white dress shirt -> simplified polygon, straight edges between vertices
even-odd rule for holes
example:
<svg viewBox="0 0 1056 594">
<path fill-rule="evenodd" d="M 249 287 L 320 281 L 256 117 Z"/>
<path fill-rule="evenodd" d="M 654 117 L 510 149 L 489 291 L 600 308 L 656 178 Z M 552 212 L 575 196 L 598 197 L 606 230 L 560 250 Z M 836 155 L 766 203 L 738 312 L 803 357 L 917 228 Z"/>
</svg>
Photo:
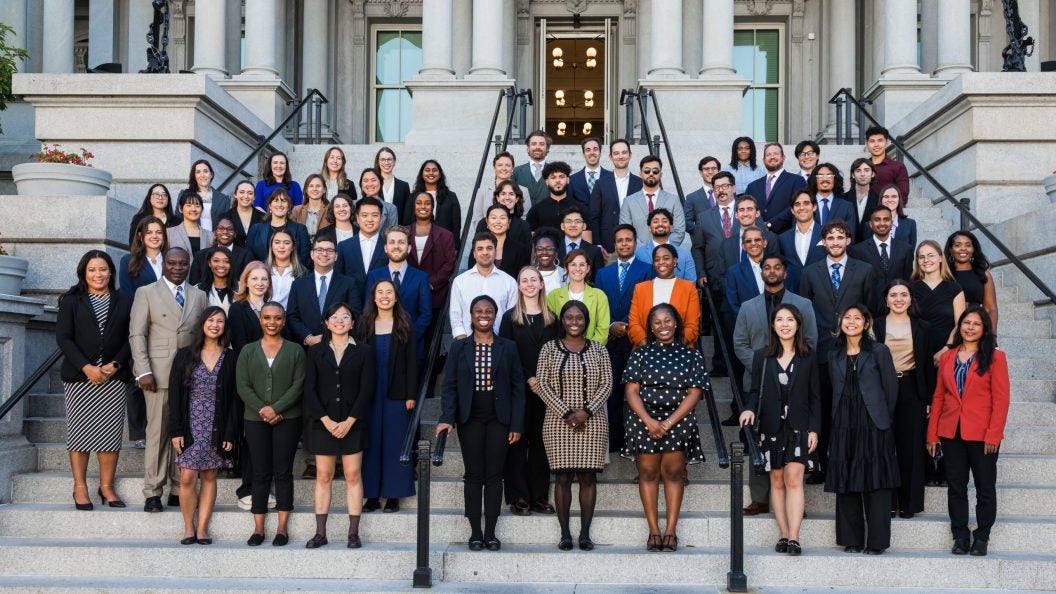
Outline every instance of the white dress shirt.
<svg viewBox="0 0 1056 594">
<path fill-rule="evenodd" d="M 361 233 L 359 237 L 364 272 L 370 272 L 370 263 L 372 259 L 380 233 L 376 233 L 373 237 L 366 237 Z"/>
<path fill-rule="evenodd" d="M 470 336 L 472 332 L 472 324 L 470 312 L 472 300 L 481 295 L 487 295 L 494 299 L 498 307 L 493 330 L 498 333 L 502 315 L 516 303 L 518 291 L 517 281 L 501 270 L 495 267 L 486 276 L 480 273 L 478 266 L 474 266 L 456 277 L 452 283 L 450 299 L 449 320 L 452 327 L 452 336 Z"/>
<path fill-rule="evenodd" d="M 159 276 L 168 288 L 175 301 L 177 290 L 177 286 L 182 287 L 182 290 L 185 302 L 186 303 L 188 287 L 186 280 L 180 285 L 176 285 L 163 276 Z"/>
<path fill-rule="evenodd" d="M 271 300 L 280 303 L 284 309 L 286 309 L 292 284 L 295 279 L 292 265 L 287 267 L 281 272 L 276 268 L 272 266 L 271 273 L 272 295 Z"/>
<path fill-rule="evenodd" d="M 761 274 L 761 262 L 757 262 L 753 261 L 749 258 L 749 262 L 753 272 L 759 294 L 762 294 L 764 290 L 764 285 L 763 280 Z"/>
<path fill-rule="evenodd" d="M 317 271 L 314 272 L 315 283 L 316 287 L 316 295 L 318 296 L 320 292 L 322 280 L 324 278 L 326 278 L 327 287 L 327 291 L 329 291 L 332 284 L 333 278 L 333 268 L 331 270 L 325 273 L 320 273 Z"/>
<path fill-rule="evenodd" d="M 145 256 L 145 261 L 152 269 L 155 275 L 155 278 L 159 279 L 163 278 L 163 268 L 162 266 L 163 256 L 160 252 L 155 260 L 151 260 L 149 256 Z"/>
<path fill-rule="evenodd" d="M 615 183 L 617 190 L 620 207 L 622 208 L 623 204 L 628 192 L 630 176 L 630 171 L 623 177 L 615 176 Z"/>
<path fill-rule="evenodd" d="M 811 243 L 815 223 L 812 222 L 806 232 L 800 232 L 798 225 L 795 228 L 794 240 L 798 259 L 801 264 L 805 264 L 810 250 L 812 246 Z"/>
</svg>

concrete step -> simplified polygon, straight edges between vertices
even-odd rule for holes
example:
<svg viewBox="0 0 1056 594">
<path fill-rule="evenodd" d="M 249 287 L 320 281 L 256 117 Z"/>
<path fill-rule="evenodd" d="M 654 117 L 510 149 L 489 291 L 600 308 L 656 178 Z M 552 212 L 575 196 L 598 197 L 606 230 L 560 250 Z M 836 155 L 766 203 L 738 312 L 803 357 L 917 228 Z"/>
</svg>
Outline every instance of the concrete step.
<svg viewBox="0 0 1056 594">
<path fill-rule="evenodd" d="M 1000 332 L 1000 326 L 1006 320 L 1013 320 L 1030 321 L 1035 319 L 1033 303 L 1028 302 L 1010 301 L 1005 301 L 999 300 L 999 334 Z"/>
<path fill-rule="evenodd" d="M 1011 427 L 1056 427 L 1056 402 L 1016 402 L 1010 406 L 1007 425 Z"/>
<path fill-rule="evenodd" d="M 1006 320 L 1001 312 L 1002 316 L 999 321 L 998 333 L 1000 338 L 999 342 L 1003 343 L 1005 338 L 1045 339 L 1051 340 L 1051 320 L 1022 320 L 1012 319 Z"/>
<path fill-rule="evenodd" d="M 26 417 L 65 417 L 65 412 L 64 396 L 62 392 L 50 393 L 45 393 L 31 393 L 27 395 L 27 401 L 25 413 Z"/>
<path fill-rule="evenodd" d="M 1010 357 L 1028 356 L 1034 359 L 1048 363 L 1051 367 L 1053 362 L 1056 358 L 1056 339 L 1046 338 L 1041 339 L 1033 338 L 1008 337 L 1001 335 L 998 340 L 999 347 Z"/>
<path fill-rule="evenodd" d="M 1056 454 L 1056 429 L 1049 427 L 1019 427 L 1005 430 L 1005 439 L 1001 444 L 1001 453 L 1027 454 Z"/>
<path fill-rule="evenodd" d="M 37 448 L 37 469 L 42 472 L 53 471 L 69 471 L 69 457 L 64 443 L 38 443 Z M 129 442 L 123 444 L 118 463 L 117 472 L 122 473 L 143 473 L 143 450 L 132 447 Z M 299 449 L 295 458 L 295 475 L 299 476 L 304 468 L 305 453 Z M 89 472 L 98 472 L 97 460 L 93 455 L 89 461 Z"/>
</svg>

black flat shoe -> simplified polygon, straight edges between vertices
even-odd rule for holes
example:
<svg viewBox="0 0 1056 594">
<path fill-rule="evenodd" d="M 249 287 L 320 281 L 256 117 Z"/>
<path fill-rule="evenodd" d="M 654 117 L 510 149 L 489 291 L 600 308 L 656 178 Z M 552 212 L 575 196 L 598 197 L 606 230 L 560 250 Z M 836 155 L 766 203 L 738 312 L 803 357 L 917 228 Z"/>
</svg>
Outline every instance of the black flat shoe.
<svg viewBox="0 0 1056 594">
<path fill-rule="evenodd" d="M 915 515 L 914 513 L 905 511 L 900 511 L 898 514 L 900 518 L 905 519 L 912 519 Z"/>
<path fill-rule="evenodd" d="M 365 513 L 370 513 L 379 510 L 381 507 L 380 499 L 376 498 L 371 498 L 366 500 L 363 507 L 362 512 Z"/>
<path fill-rule="evenodd" d="M 568 551 L 573 549 L 573 542 L 571 537 L 562 537 L 558 544 L 558 548 L 564 551 Z"/>
<path fill-rule="evenodd" d="M 802 552 L 802 548 L 799 542 L 795 540 L 789 540 L 787 547 L 787 554 L 790 556 L 800 556 Z"/>
<path fill-rule="evenodd" d="M 484 546 L 484 540 L 479 537 L 471 537 L 468 542 L 468 547 L 470 551 L 479 551 L 483 550 Z"/>
<path fill-rule="evenodd" d="M 864 554 L 869 555 L 875 556 L 883 554 L 884 550 L 883 549 L 867 548 L 864 550 Z"/>
<path fill-rule="evenodd" d="M 591 539 L 588 537 L 580 537 L 578 543 L 579 549 L 585 551 L 590 551 L 594 550 L 595 546 Z"/>
<path fill-rule="evenodd" d="M 661 539 L 661 535 L 657 534 L 650 534 L 647 540 L 647 552 L 660 552 L 662 549 Z"/>
<path fill-rule="evenodd" d="M 310 549 L 315 549 L 328 544 L 328 540 L 327 537 L 319 534 L 316 534 L 306 543 L 305 548 Z"/>
<path fill-rule="evenodd" d="M 677 551 L 678 547 L 678 537 L 675 535 L 666 535 L 663 537 L 661 551 L 664 552 L 673 552 Z"/>
<path fill-rule="evenodd" d="M 972 544 L 969 555 L 974 556 L 987 556 L 988 540 L 975 539 Z"/>
<path fill-rule="evenodd" d="M 400 507 L 399 503 L 399 499 L 391 498 L 387 499 L 383 509 L 383 513 L 394 513 L 399 511 Z"/>
<path fill-rule="evenodd" d="M 197 544 L 202 545 L 211 545 L 213 541 L 211 537 L 206 537 L 208 538 L 197 538 Z"/>
<path fill-rule="evenodd" d="M 286 534 L 277 533 L 274 538 L 272 542 L 272 546 L 279 547 L 288 545 L 289 539 L 287 534 Z"/>
<path fill-rule="evenodd" d="M 355 549 L 362 548 L 362 542 L 358 534 L 348 536 L 347 544 L 347 548 L 351 549 Z"/>
<path fill-rule="evenodd" d="M 861 553 L 863 549 L 862 547 L 854 546 L 847 546 L 844 550 L 845 553 Z"/>
<path fill-rule="evenodd" d="M 126 504 L 120 499 L 107 500 L 100 488 L 98 492 L 102 504 L 114 508 L 125 508 Z"/>
<path fill-rule="evenodd" d="M 191 536 L 189 537 L 183 538 L 180 542 L 181 545 L 192 545 L 197 543 L 198 542 L 196 537 L 195 536 Z"/>
<path fill-rule="evenodd" d="M 247 541 L 247 545 L 253 547 L 260 546 L 263 542 L 265 538 L 265 534 L 253 533 Z"/>
<path fill-rule="evenodd" d="M 775 552 L 780 553 L 787 553 L 788 551 L 789 540 L 785 538 L 781 538 L 775 545 Z"/>
<path fill-rule="evenodd" d="M 486 540 L 485 547 L 490 551 L 499 551 L 501 548 L 501 541 L 495 537 Z"/>
<path fill-rule="evenodd" d="M 971 549 L 969 539 L 955 539 L 951 552 L 954 555 L 964 555 L 968 554 L 970 547 Z"/>
</svg>

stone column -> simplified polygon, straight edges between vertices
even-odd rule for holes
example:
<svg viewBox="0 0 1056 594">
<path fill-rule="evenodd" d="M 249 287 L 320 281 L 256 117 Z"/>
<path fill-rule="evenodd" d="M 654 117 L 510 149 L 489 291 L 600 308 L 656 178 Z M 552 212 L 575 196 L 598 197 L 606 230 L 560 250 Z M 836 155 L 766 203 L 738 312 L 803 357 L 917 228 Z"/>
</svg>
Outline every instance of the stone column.
<svg viewBox="0 0 1056 594">
<path fill-rule="evenodd" d="M 106 63 L 118 62 L 115 41 L 116 19 L 115 0 L 91 0 L 89 7 L 89 47 L 87 65 L 90 68 Z M 22 0 L 16 0 L 16 5 Z"/>
<path fill-rule="evenodd" d="M 827 4 L 828 10 L 827 32 L 828 36 L 827 50 L 828 56 L 828 89 L 826 97 L 830 97 L 843 87 L 854 90 L 856 66 L 855 35 L 855 9 L 854 2 L 831 1 Z M 835 106 L 828 106 L 827 135 L 835 133 Z"/>
<path fill-rule="evenodd" d="M 887 77 L 920 73 L 917 63 L 917 0 L 886 0 L 886 9 L 884 15 L 884 64 L 880 75 Z"/>
<path fill-rule="evenodd" d="M 228 73 L 226 68 L 227 50 L 226 20 L 227 8 L 223 0 L 215 0 L 211 2 L 195 2 L 194 32 L 194 65 L 192 69 L 196 73 L 208 75 L 213 78 L 225 78 Z"/>
<path fill-rule="evenodd" d="M 302 97 L 306 96 L 310 89 L 317 89 L 330 100 L 329 85 L 329 70 L 328 31 L 329 27 L 328 10 L 328 0 L 304 0 L 303 16 L 302 55 Z M 321 110 L 321 118 L 323 122 L 324 135 L 329 132 L 329 104 L 323 104 Z"/>
<path fill-rule="evenodd" d="M 252 5 L 252 9 L 246 11 L 246 17 L 245 66 L 242 73 L 245 76 L 252 76 L 264 78 L 277 78 L 279 73 L 276 62 L 276 55 L 277 25 L 281 16 L 277 12 L 279 5 L 278 0 L 255 0 Z"/>
<path fill-rule="evenodd" d="M 944 0 L 938 3 L 937 33 L 938 43 L 938 65 L 933 74 L 946 78 L 952 78 L 959 74 L 972 71 L 971 56 L 970 0 Z"/>
<path fill-rule="evenodd" d="M 6 23 L 14 29 L 8 36 L 6 41 L 9 46 L 16 48 L 27 49 L 28 32 L 27 11 L 27 2 L 20 0 L 20 1 L 4 3 L 0 8 L 0 22 Z M 16 61 L 19 72 L 27 72 L 25 61 L 20 59 Z"/>
<path fill-rule="evenodd" d="M 652 79 L 657 78 L 662 79 L 681 78 L 685 77 L 682 59 L 682 26 L 681 22 L 682 8 L 682 0 L 652 0 L 651 15 L 652 26 L 650 68 L 647 73 L 647 78 Z"/>
<path fill-rule="evenodd" d="M 225 69 L 230 76 L 235 76 L 241 73 L 242 50 L 241 46 L 242 32 L 242 6 L 241 0 L 222 0 L 226 9 L 226 27 L 225 31 L 226 41 Z"/>
<path fill-rule="evenodd" d="M 704 0 L 703 5 L 704 24 L 703 41 L 703 56 L 701 76 L 730 76 L 736 74 L 733 65 L 734 28 L 734 5 L 733 0 Z"/>
<path fill-rule="evenodd" d="M 431 0 L 422 4 L 423 63 L 419 71 L 419 78 L 430 79 L 445 79 L 454 77 L 454 71 L 452 65 L 452 30 L 453 8 L 452 0 Z"/>
<path fill-rule="evenodd" d="M 503 37 L 505 25 L 504 18 L 504 2 L 500 0 L 473 0 L 472 35 L 472 63 L 469 74 L 475 77 L 500 78 L 506 78 L 506 73 L 503 68 Z"/>
<path fill-rule="evenodd" d="M 70 0 L 44 0 L 43 9 L 43 42 L 44 52 L 42 73 L 74 73 L 74 3 Z"/>
<path fill-rule="evenodd" d="M 453 0 L 452 17 L 452 31 L 451 36 L 452 42 L 452 67 L 457 78 L 462 78 L 469 72 L 472 61 L 473 20 L 474 10 L 474 0 Z M 456 39 L 461 41 L 457 44 L 453 42 Z"/>
</svg>

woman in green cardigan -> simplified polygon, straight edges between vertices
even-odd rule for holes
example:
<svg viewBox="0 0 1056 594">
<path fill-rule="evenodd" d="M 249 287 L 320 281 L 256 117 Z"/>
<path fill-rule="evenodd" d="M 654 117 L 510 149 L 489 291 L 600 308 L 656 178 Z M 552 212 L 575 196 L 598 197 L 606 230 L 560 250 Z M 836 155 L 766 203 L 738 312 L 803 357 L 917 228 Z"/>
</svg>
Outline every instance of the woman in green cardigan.
<svg viewBox="0 0 1056 594">
<path fill-rule="evenodd" d="M 566 285 L 546 294 L 547 305 L 556 315 L 568 301 L 574 300 L 582 302 L 589 311 L 589 324 L 584 338 L 604 345 L 608 339 L 610 319 L 608 300 L 604 292 L 589 285 L 586 280 L 592 271 L 587 253 L 582 249 L 569 251 L 564 260 L 568 280 Z"/>
<path fill-rule="evenodd" d="M 285 322 L 285 312 L 280 304 L 272 301 L 264 304 L 260 312 L 260 321 L 263 332 L 261 340 L 247 344 L 240 353 L 236 373 L 238 393 L 244 403 L 244 432 L 253 461 L 252 506 L 255 528 L 247 543 L 250 547 L 263 544 L 270 486 L 274 479 L 279 524 L 272 545 L 283 546 L 289 542 L 287 524 L 293 505 L 293 462 L 301 432 L 301 405 L 306 359 L 303 349 L 299 345 L 281 338 Z"/>
</svg>

